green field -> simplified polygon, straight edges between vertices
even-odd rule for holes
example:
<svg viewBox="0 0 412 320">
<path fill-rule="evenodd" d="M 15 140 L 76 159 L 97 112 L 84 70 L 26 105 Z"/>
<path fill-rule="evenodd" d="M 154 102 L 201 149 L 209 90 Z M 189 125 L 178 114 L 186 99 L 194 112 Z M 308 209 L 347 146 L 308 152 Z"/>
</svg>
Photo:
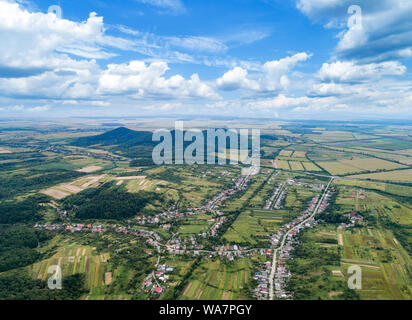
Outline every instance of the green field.
<svg viewBox="0 0 412 320">
<path fill-rule="evenodd" d="M 230 263 L 225 263 L 218 260 L 211 260 L 203 262 L 194 272 L 187 285 L 183 291 L 180 299 L 199 300 L 241 300 L 246 298 L 246 297 L 242 290 L 251 278 L 251 263 L 249 259 L 241 259 Z"/>
</svg>

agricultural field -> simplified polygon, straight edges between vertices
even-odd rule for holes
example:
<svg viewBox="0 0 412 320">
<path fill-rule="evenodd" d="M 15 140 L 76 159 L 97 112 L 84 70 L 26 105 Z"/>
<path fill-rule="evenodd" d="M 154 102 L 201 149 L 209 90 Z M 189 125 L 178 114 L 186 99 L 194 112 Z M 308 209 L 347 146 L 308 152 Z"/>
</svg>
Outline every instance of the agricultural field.
<svg viewBox="0 0 412 320">
<path fill-rule="evenodd" d="M 180 298 L 180 299 L 199 300 L 242 300 L 247 298 L 243 290 L 247 285 L 251 278 L 252 270 L 252 265 L 250 259 L 239 259 L 232 263 L 224 263 L 219 260 L 211 260 L 201 263 L 199 267 L 195 269 L 191 277 Z"/>
<path fill-rule="evenodd" d="M 323 193 L 322 186 L 334 175 L 333 185 L 336 195 L 319 223 L 305 230 L 294 248 L 296 256 L 287 263 L 292 275 L 290 284 L 294 299 L 412 299 L 411 265 L 412 245 L 412 157 L 408 129 L 401 127 L 371 127 L 343 124 L 337 127 L 324 123 L 316 125 L 277 122 L 256 124 L 263 129 L 261 171 L 247 178 L 247 185 L 213 209 L 204 207 L 212 198 L 232 188 L 242 176 L 243 165 L 155 165 L 145 158 L 151 145 L 146 140 L 142 146 L 130 139 L 151 138 L 147 130 L 135 132 L 125 128 L 90 130 L 94 125 L 84 127 L 82 132 L 71 132 L 67 129 L 44 131 L 0 132 L 0 215 L 5 227 L 16 224 L 47 232 L 48 237 L 41 244 L 30 249 L 34 259 L 1 275 L 27 272 L 32 279 L 47 281 L 49 265 L 61 266 L 64 278 L 79 273 L 85 276 L 86 291 L 79 299 L 97 300 L 108 299 L 184 299 L 235 300 L 257 298 L 253 294 L 257 282 L 251 277 L 267 262 L 272 261 L 270 250 L 274 248 L 270 238 L 302 214 L 313 198 Z M 348 266 L 359 264 L 363 272 L 363 289 L 356 293 L 347 290 Z M 284 193 L 279 208 L 264 209 L 267 201 L 280 184 Z M 352 227 L 345 227 L 343 222 L 353 212 L 364 217 Z M 157 274 L 162 264 L 173 268 L 166 279 Z M 78 226 L 95 225 L 104 229 L 97 232 L 88 227 L 76 232 Z M 138 123 L 130 120 L 136 130 L 151 123 L 145 120 Z M 227 251 L 236 252 L 232 258 L 222 253 Z M 245 123 L 235 122 L 242 127 L 249 127 Z M 235 246 L 244 250 L 239 255 Z M 222 158 L 231 159 L 227 152 Z"/>
<path fill-rule="evenodd" d="M 153 190 L 157 192 L 167 192 L 174 191 L 175 200 L 180 202 L 183 207 L 195 207 L 199 206 L 212 195 L 217 194 L 222 187 L 233 183 L 232 180 L 240 171 L 240 169 L 226 166 L 218 167 L 204 166 L 182 166 L 180 167 L 158 167 L 154 169 L 144 170 L 141 174 L 147 177 L 145 180 L 136 180 L 127 182 L 128 188 L 133 191 L 146 190 Z"/>
<path fill-rule="evenodd" d="M 373 158 L 360 158 L 356 159 L 344 159 L 336 161 L 319 161 L 316 163 L 326 171 L 333 175 L 347 175 L 352 173 L 373 171 L 384 170 L 392 170 L 402 168 L 407 168 L 406 166 L 384 160 Z"/>
<path fill-rule="evenodd" d="M 305 171 L 322 171 L 322 169 L 318 167 L 318 166 L 311 162 L 302 162 L 302 164 L 304 167 Z"/>
<path fill-rule="evenodd" d="M 189 218 L 185 220 L 183 224 L 180 225 L 178 230 L 177 233 L 183 236 L 195 235 L 203 233 L 208 231 L 211 226 L 215 223 L 215 219 L 208 215 L 200 215 L 193 218 Z"/>
<path fill-rule="evenodd" d="M 357 186 L 361 188 L 381 191 L 392 195 L 397 196 L 410 197 L 412 193 L 412 187 L 397 184 L 381 182 L 369 181 L 363 181 L 344 179 L 346 180 L 340 179 L 336 179 L 333 183 L 340 185 L 353 186 Z"/>
<path fill-rule="evenodd" d="M 105 276 L 107 269 L 107 262 L 110 258 L 109 253 L 98 254 L 95 247 L 94 247 L 71 244 L 62 247 L 50 258 L 37 263 L 30 267 L 30 271 L 35 279 L 46 280 L 52 275 L 48 273 L 48 268 L 53 265 L 57 265 L 61 267 L 63 277 L 78 273 L 86 273 L 86 287 L 90 292 L 84 299 L 98 299 L 102 296 L 104 296 L 104 287 L 112 282 Z"/>
<path fill-rule="evenodd" d="M 291 169 L 290 166 L 289 162 L 284 160 L 277 160 L 277 168 L 285 170 L 289 170 Z"/>
<path fill-rule="evenodd" d="M 275 212 L 271 210 L 248 210 L 241 213 L 223 237 L 228 243 L 242 243 L 255 245 L 265 240 L 269 234 L 276 233 L 283 221 L 283 217 L 279 212 Z"/>
<path fill-rule="evenodd" d="M 69 183 L 61 184 L 43 191 L 41 193 L 51 197 L 57 200 L 60 200 L 65 198 L 72 194 L 76 194 L 90 188 L 96 187 L 103 181 L 108 177 L 104 173 L 103 175 L 93 176 L 88 176 L 77 179 Z"/>
<path fill-rule="evenodd" d="M 289 165 L 291 169 L 291 170 L 298 171 L 304 171 L 305 169 L 302 162 L 293 161 L 289 161 Z"/>
<path fill-rule="evenodd" d="M 405 170 L 400 170 L 384 172 L 368 174 L 365 174 L 350 176 L 351 178 L 368 179 L 374 180 L 389 181 L 397 181 L 408 182 L 412 183 L 412 169 L 409 169 Z"/>
<path fill-rule="evenodd" d="M 371 300 L 403 300 L 412 298 L 412 284 L 409 276 L 412 266 L 412 260 L 398 241 L 390 231 L 372 228 L 363 228 L 359 230 L 344 231 L 343 236 L 343 253 L 341 263 L 342 272 L 346 275 L 348 267 L 352 265 L 359 265 L 362 269 L 362 289 L 358 291 L 362 299 Z"/>
</svg>

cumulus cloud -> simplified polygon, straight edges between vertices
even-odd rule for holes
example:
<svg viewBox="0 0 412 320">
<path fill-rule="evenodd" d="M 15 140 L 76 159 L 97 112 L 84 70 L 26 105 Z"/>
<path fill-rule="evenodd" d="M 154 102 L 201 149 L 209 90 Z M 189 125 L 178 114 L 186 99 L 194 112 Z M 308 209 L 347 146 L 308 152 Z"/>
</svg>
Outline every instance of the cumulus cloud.
<svg viewBox="0 0 412 320">
<path fill-rule="evenodd" d="M 103 19 L 93 12 L 85 23 L 80 23 L 58 18 L 53 14 L 33 13 L 23 9 L 16 3 L 1 1 L 0 6 L 0 37 L 2 45 L 0 45 L 0 73 L 7 77 L 13 77 L 13 70 L 17 76 L 27 76 L 40 73 L 47 70 L 52 70 L 58 67 L 66 67 L 75 68 L 83 66 L 85 62 L 72 59 L 68 54 L 90 59 L 95 58 L 106 58 L 112 55 L 103 50 L 99 43 L 108 42 L 104 39 Z"/>
<path fill-rule="evenodd" d="M 330 96 L 339 96 L 347 94 L 353 93 L 353 89 L 352 88 L 348 88 L 341 84 L 337 84 L 332 82 L 333 83 L 322 83 L 314 84 L 312 88 L 308 93 L 309 96 L 327 97 Z"/>
<path fill-rule="evenodd" d="M 270 91 L 288 87 L 289 80 L 286 74 L 300 62 L 308 60 L 312 55 L 302 52 L 289 57 L 283 58 L 283 59 L 266 62 L 263 67 L 264 77 L 261 82 L 261 85 L 264 90 L 268 90 Z"/>
<path fill-rule="evenodd" d="M 226 73 L 220 78 L 216 82 L 219 89 L 228 91 L 233 90 L 242 89 L 240 88 L 251 90 L 264 92 L 269 91 L 278 91 L 287 89 L 289 85 L 290 81 L 287 74 L 300 62 L 307 60 L 312 56 L 306 53 L 300 53 L 278 60 L 269 61 L 260 67 L 255 79 L 249 79 L 247 70 L 239 67 L 236 67 Z"/>
<path fill-rule="evenodd" d="M 376 80 L 384 76 L 400 76 L 406 73 L 406 67 L 399 63 L 394 61 L 382 62 L 383 63 L 358 64 L 353 61 L 337 61 L 332 63 L 324 63 L 319 71 L 316 75 L 323 81 L 346 82 L 357 82 L 367 80 Z"/>
<path fill-rule="evenodd" d="M 110 64 L 107 69 L 102 74 L 99 80 L 98 92 L 102 94 L 122 94 L 126 93 L 132 95 L 136 98 L 155 96 L 173 97 L 188 98 L 192 97 L 201 98 L 218 99 L 219 97 L 210 86 L 200 81 L 198 74 L 193 74 L 190 79 L 186 80 L 181 75 L 174 75 L 167 79 L 164 75 L 169 69 L 168 64 L 164 62 L 154 62 L 148 65 L 142 61 L 133 61 L 128 64 Z"/>
<path fill-rule="evenodd" d="M 259 90 L 259 85 L 256 81 L 247 79 L 248 74 L 247 70 L 239 67 L 235 67 L 235 68 L 225 73 L 221 78 L 217 79 L 217 85 L 219 89 L 228 91 L 240 89 L 240 88 L 252 90 Z"/>
<path fill-rule="evenodd" d="M 104 50 L 108 47 L 136 51 L 139 41 L 130 40 L 106 35 L 102 17 L 92 13 L 86 21 L 80 23 L 58 18 L 53 13 L 30 12 L 13 1 L 0 3 L 0 93 L 4 96 L 12 98 L 37 99 L 45 99 L 65 101 L 89 101 L 88 105 L 102 106 L 107 103 L 100 101 L 102 95 L 106 97 L 112 95 L 127 94 L 136 99 L 163 99 L 172 97 L 218 99 L 219 97 L 210 86 L 200 80 L 198 74 L 193 74 L 188 80 L 177 74 L 166 78 L 165 74 L 170 68 L 167 63 L 157 61 L 147 65 L 142 61 L 133 61 L 127 64 L 110 64 L 105 68 L 98 65 L 96 59 L 106 59 L 114 55 L 110 52 Z M 225 50 L 224 44 L 208 38 L 196 37 L 170 38 L 162 40 L 176 46 L 203 50 L 216 51 Z M 173 6 L 172 2 L 157 2 L 160 7 Z M 191 59 L 183 54 L 176 53 L 181 61 Z M 141 46 L 150 51 L 155 45 L 145 47 L 146 41 Z M 134 32 L 127 29 L 129 35 Z"/>
<path fill-rule="evenodd" d="M 340 40 L 336 48 L 336 54 L 341 58 L 362 60 L 365 62 L 376 62 L 392 60 L 401 58 L 412 57 L 412 22 L 411 18 L 412 12 L 412 2 L 403 0 L 364 0 L 360 4 L 362 15 L 362 21 L 361 28 L 348 28 L 347 23 L 350 16 L 348 13 L 348 8 L 355 3 L 351 0 L 297 0 L 297 8 L 313 20 L 318 21 L 325 21 L 329 27 L 332 26 L 345 28 L 338 35 Z"/>
</svg>

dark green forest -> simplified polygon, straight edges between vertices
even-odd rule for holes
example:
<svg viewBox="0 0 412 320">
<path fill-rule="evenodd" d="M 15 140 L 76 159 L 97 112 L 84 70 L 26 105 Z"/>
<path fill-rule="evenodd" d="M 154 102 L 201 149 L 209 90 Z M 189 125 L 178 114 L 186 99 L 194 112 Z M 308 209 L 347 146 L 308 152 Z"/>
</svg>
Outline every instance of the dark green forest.
<svg viewBox="0 0 412 320">
<path fill-rule="evenodd" d="M 138 193 L 130 193 L 119 187 L 115 187 L 112 183 L 108 183 L 98 188 L 89 189 L 77 194 L 69 196 L 63 201 L 62 205 L 64 209 L 69 210 L 73 213 L 75 218 L 82 219 L 115 219 L 119 220 L 132 217 L 137 214 L 148 204 L 161 199 L 161 196 L 155 193 L 146 192 L 142 191 Z"/>
</svg>

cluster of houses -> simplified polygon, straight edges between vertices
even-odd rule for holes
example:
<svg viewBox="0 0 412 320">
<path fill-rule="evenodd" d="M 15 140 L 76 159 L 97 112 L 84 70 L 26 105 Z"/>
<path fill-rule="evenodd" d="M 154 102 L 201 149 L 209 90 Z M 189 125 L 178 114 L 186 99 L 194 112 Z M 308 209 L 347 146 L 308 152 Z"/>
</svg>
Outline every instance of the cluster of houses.
<svg viewBox="0 0 412 320">
<path fill-rule="evenodd" d="M 214 252 L 210 254 L 210 257 L 215 256 L 226 258 L 230 261 L 234 261 L 235 258 L 239 258 L 255 256 L 257 252 L 257 250 L 252 250 L 236 245 L 228 245 L 224 246 L 216 247 Z"/>
<path fill-rule="evenodd" d="M 160 265 L 158 265 L 157 269 L 155 272 L 155 277 L 160 281 L 164 283 L 166 283 L 169 279 L 169 273 L 172 273 L 174 270 L 174 268 L 166 265 L 164 264 Z"/>
<path fill-rule="evenodd" d="M 247 189 L 249 178 L 248 176 L 243 176 L 235 180 L 235 184 L 233 188 L 227 189 L 222 191 L 217 195 L 215 196 L 202 207 L 201 209 L 207 211 L 211 211 L 215 210 L 222 205 L 222 203 L 228 199 L 230 199 L 232 196 L 240 191 L 245 190 Z"/>
<path fill-rule="evenodd" d="M 353 209 L 352 212 L 344 215 L 345 217 L 349 218 L 350 222 L 351 223 L 341 223 L 340 226 L 342 228 L 351 228 L 355 226 L 358 220 L 359 221 L 363 221 L 364 218 L 356 212 Z"/>
<path fill-rule="evenodd" d="M 61 230 L 71 232 L 81 232 L 102 233 L 110 230 L 118 233 L 129 234 L 138 237 L 146 238 L 146 242 L 153 247 L 160 251 L 160 247 L 159 243 L 162 239 L 155 231 L 143 229 L 139 230 L 131 229 L 130 226 L 110 225 L 105 226 L 98 224 L 36 224 L 34 228 L 44 229 L 52 231 L 57 231 Z"/>
<path fill-rule="evenodd" d="M 142 284 L 142 290 L 149 292 L 155 297 L 161 295 L 164 291 L 166 287 L 165 285 L 170 278 L 170 273 L 174 272 L 174 268 L 166 265 L 162 264 L 158 265 L 156 270 L 148 275 L 144 280 Z"/>
<path fill-rule="evenodd" d="M 308 208 L 304 212 L 302 215 L 283 227 L 278 233 L 278 234 L 272 237 L 273 243 L 277 245 L 285 236 L 285 243 L 279 252 L 278 262 L 275 275 L 274 283 L 275 297 L 282 299 L 293 299 L 293 295 L 286 290 L 286 280 L 291 278 L 292 276 L 287 267 L 287 262 L 290 258 L 293 250 L 294 239 L 296 235 L 306 228 L 312 228 L 318 224 L 314 217 L 307 219 L 313 214 L 317 207 L 320 196 L 316 196 L 311 201 Z M 333 194 L 334 190 L 329 190 L 326 194 L 316 213 L 321 213 L 326 209 Z"/>
<path fill-rule="evenodd" d="M 173 220 L 196 215 L 202 208 L 191 208 L 186 210 L 186 212 L 180 211 L 176 209 L 178 203 L 173 203 L 169 209 L 163 212 L 156 214 L 153 216 L 136 216 L 135 218 L 136 222 L 140 225 L 157 225 L 162 224 L 161 227 L 165 229 L 170 229 L 171 226 L 169 222 Z"/>
<path fill-rule="evenodd" d="M 79 232 L 83 231 L 87 232 L 98 233 L 104 232 L 106 231 L 105 227 L 99 224 L 46 224 L 36 224 L 34 227 L 36 228 L 49 230 L 50 231 L 56 231 L 63 230 L 68 231 L 73 233 L 75 232 Z"/>
<path fill-rule="evenodd" d="M 165 288 L 165 286 L 158 283 L 158 282 L 153 273 L 150 273 L 144 280 L 142 286 L 142 290 L 146 291 L 144 292 L 149 292 L 155 297 L 160 295 L 164 292 Z"/>
<path fill-rule="evenodd" d="M 296 181 L 292 179 L 291 179 L 286 182 L 290 185 L 293 185 L 298 186 L 310 188 L 314 191 L 322 192 L 325 188 L 325 185 L 323 184 L 309 183 L 298 181 Z"/>
<path fill-rule="evenodd" d="M 260 300 L 268 300 L 269 294 L 269 279 L 271 272 L 271 262 L 269 261 L 264 263 L 260 263 L 258 271 L 257 270 L 255 274 L 253 277 L 257 282 L 257 286 L 254 290 L 254 294 L 257 299 Z"/>
<path fill-rule="evenodd" d="M 197 241 L 195 236 L 190 236 L 189 238 L 185 238 L 183 239 L 179 238 L 175 238 L 170 240 L 166 243 L 166 247 L 169 253 L 169 254 L 178 255 L 184 255 L 184 254 L 193 256 L 197 256 L 200 254 L 200 250 L 204 249 L 203 245 L 199 244 Z"/>
<path fill-rule="evenodd" d="M 368 195 L 362 191 L 359 192 L 353 191 L 351 195 L 351 198 L 356 198 L 356 197 L 360 199 L 367 199 L 368 197 Z"/>
<path fill-rule="evenodd" d="M 273 209 L 278 210 L 282 208 L 282 203 L 285 198 L 287 194 L 287 191 L 283 188 L 284 184 L 277 184 L 277 185 L 269 199 L 267 199 L 263 208 L 264 209 L 268 210 L 272 208 L 273 206 Z M 325 187 L 325 185 L 321 184 L 314 184 L 302 182 L 297 182 L 292 179 L 290 179 L 286 181 L 288 185 L 292 185 L 311 188 L 315 191 L 323 191 Z M 276 177 L 272 177 L 269 181 L 268 184 L 270 184 L 270 181 Z"/>
<path fill-rule="evenodd" d="M 189 208 L 185 211 L 177 210 L 177 204 L 175 203 L 167 210 L 152 216 L 137 216 L 135 219 L 139 225 L 161 225 L 161 227 L 167 230 L 171 228 L 170 221 L 196 215 L 199 213 L 207 212 L 211 212 L 218 216 L 224 215 L 221 211 L 217 210 L 222 204 L 225 201 L 230 198 L 236 193 L 247 188 L 248 178 L 243 176 L 238 179 L 234 179 L 235 183 L 234 187 L 222 191 L 211 199 L 201 206 L 194 208 Z M 209 232 L 213 237 L 216 233 L 216 230 L 220 228 L 223 222 L 220 219 L 217 224 L 215 224 Z M 231 174 L 230 172 L 224 171 L 223 174 Z"/>
<path fill-rule="evenodd" d="M 279 253 L 278 262 L 275 275 L 274 282 L 274 289 L 276 297 L 282 299 L 292 299 L 292 294 L 286 290 L 286 281 L 292 277 L 292 275 L 288 269 L 286 265 L 287 261 L 290 257 L 290 254 L 293 249 L 293 244 L 292 237 L 299 231 L 293 231 L 288 235 L 288 239 L 285 245 Z"/>
<path fill-rule="evenodd" d="M 266 201 L 264 207 L 265 210 L 269 210 L 272 206 L 273 203 L 281 191 L 283 186 L 283 184 L 278 184 L 274 190 L 272 195 Z"/>
<path fill-rule="evenodd" d="M 218 231 L 223 225 L 227 220 L 228 219 L 224 216 L 222 217 L 220 217 L 216 223 L 210 228 L 209 232 L 212 237 L 214 237 L 216 236 Z"/>
<path fill-rule="evenodd" d="M 287 194 L 286 190 L 282 190 L 282 191 L 277 199 L 275 204 L 273 208 L 273 209 L 278 210 L 280 210 L 282 207 L 283 200 L 285 199 Z"/>
<path fill-rule="evenodd" d="M 47 152 L 60 153 L 58 154 L 70 155 L 87 156 L 95 158 L 105 160 L 112 161 L 131 160 L 126 158 L 112 155 L 107 153 L 95 153 L 83 151 L 76 150 L 76 151 L 64 149 L 60 147 L 54 146 L 50 146 L 43 150 L 43 151 Z"/>
<path fill-rule="evenodd" d="M 35 223 L 34 228 L 41 229 L 43 229 L 51 231 L 56 231 L 60 230 L 64 228 L 64 224 L 36 224 Z"/>
<path fill-rule="evenodd" d="M 287 291 L 286 286 L 287 279 L 291 279 L 292 275 L 287 267 L 287 262 L 291 257 L 291 253 L 293 250 L 294 238 L 299 232 L 305 228 L 313 228 L 317 223 L 314 217 L 311 217 L 315 211 L 320 200 L 320 196 L 319 195 L 311 199 L 308 207 L 301 216 L 286 224 L 275 234 L 270 237 L 271 245 L 276 248 L 280 246 L 278 254 L 277 265 L 272 266 L 271 262 L 267 262 L 261 265 L 254 277 L 258 284 L 254 291 L 255 296 L 259 299 L 267 299 L 269 294 L 269 278 L 272 268 L 275 267 L 274 288 L 275 296 L 280 299 L 293 299 L 293 294 Z M 330 190 L 326 194 L 316 213 L 322 213 L 328 205 L 334 191 Z M 317 186 L 321 190 L 325 189 Z"/>
</svg>

